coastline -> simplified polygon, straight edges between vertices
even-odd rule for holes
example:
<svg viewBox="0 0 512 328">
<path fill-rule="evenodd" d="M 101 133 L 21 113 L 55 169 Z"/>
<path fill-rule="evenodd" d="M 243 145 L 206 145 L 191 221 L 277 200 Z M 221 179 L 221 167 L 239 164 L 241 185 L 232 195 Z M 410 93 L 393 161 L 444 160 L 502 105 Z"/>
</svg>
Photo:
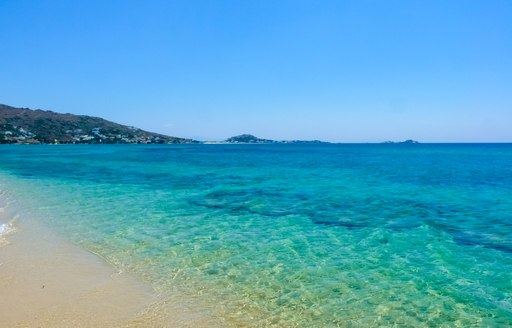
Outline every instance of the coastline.
<svg viewBox="0 0 512 328">
<path fill-rule="evenodd" d="M 18 218 L 10 205 L 5 203 L 5 191 L 3 187 L 0 199 L 0 287 L 2 294 L 0 301 L 0 327 L 219 327 L 223 326 L 207 313 L 194 309 L 193 304 L 187 304 L 186 300 L 173 299 L 167 295 L 160 295 L 149 285 L 124 272 L 120 272 L 102 258 L 70 242 L 43 224 L 32 218 Z"/>
</svg>

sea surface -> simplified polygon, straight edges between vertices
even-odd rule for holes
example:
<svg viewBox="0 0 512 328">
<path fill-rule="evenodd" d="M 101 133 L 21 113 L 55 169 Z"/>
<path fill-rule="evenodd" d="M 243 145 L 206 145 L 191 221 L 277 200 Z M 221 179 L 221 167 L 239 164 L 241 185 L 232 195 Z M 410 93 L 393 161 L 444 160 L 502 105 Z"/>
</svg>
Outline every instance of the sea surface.
<svg viewBox="0 0 512 328">
<path fill-rule="evenodd" d="M 267 327 L 373 327 L 384 326 L 423 327 L 503 327 L 512 325 L 512 144 L 332 144 L 308 145 L 277 144 L 265 145 L 0 145 L 0 190 L 2 197 L 23 205 L 16 218 L 39 220 L 75 243 L 103 257 L 120 270 L 129 272 L 148 283 L 164 295 L 181 295 L 224 321 L 228 326 Z M 2 232 L 17 223 L 0 222 Z"/>
</svg>

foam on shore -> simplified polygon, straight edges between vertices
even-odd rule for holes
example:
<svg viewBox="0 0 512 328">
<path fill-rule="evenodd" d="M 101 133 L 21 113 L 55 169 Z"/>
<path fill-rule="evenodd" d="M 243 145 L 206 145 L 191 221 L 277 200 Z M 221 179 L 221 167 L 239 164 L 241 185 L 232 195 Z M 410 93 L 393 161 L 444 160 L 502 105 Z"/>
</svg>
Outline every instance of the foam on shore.
<svg viewBox="0 0 512 328">
<path fill-rule="evenodd" d="M 12 223 L 3 223 L 5 224 L 0 224 L 0 237 L 3 237 L 15 231 L 15 228 Z"/>
<path fill-rule="evenodd" d="M 7 216 L 6 212 L 7 206 L 6 204 L 2 204 L 5 202 L 4 197 L 5 191 L 0 190 L 0 247 L 1 247 L 8 244 L 9 243 L 7 238 L 6 237 L 10 234 L 15 232 L 16 230 L 14 223 L 14 219 L 10 219 L 9 221 L 5 222 Z"/>
<path fill-rule="evenodd" d="M 0 224 L 0 247 L 5 245 L 8 244 L 8 240 L 6 238 L 7 235 L 13 233 L 15 230 L 14 225 L 13 227 L 12 223 L 2 223 L 4 224 Z"/>
</svg>

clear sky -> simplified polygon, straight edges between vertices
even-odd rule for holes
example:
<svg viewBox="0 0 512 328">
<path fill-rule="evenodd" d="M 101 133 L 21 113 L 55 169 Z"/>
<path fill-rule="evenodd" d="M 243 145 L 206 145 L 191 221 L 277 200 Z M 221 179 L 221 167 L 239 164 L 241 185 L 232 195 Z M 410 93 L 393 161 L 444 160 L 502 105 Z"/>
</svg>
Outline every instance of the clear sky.
<svg viewBox="0 0 512 328">
<path fill-rule="evenodd" d="M 0 104 L 98 116 L 121 123 L 171 135 L 207 140 L 221 140 L 236 134 L 251 133 L 263 138 L 282 139 L 318 139 L 343 142 L 374 142 L 412 138 L 424 142 L 512 141 L 512 0 L 431 0 L 375 1 L 227 0 L 208 1 L 122 0 L 0 0 Z"/>
</svg>

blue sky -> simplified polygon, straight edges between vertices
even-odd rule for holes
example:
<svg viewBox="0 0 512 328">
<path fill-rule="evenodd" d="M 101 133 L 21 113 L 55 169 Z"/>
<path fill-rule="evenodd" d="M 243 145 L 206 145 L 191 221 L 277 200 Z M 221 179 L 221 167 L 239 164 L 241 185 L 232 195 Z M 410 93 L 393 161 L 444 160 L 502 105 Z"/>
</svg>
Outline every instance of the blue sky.
<svg viewBox="0 0 512 328">
<path fill-rule="evenodd" d="M 0 0 L 0 103 L 16 106 L 92 115 L 162 133 L 205 140 L 221 140 L 240 133 L 251 133 L 264 138 L 283 139 L 318 139 L 343 142 L 374 142 L 412 138 L 425 142 L 512 141 L 512 0 L 353 1 L 249 0 L 187 1 Z"/>
</svg>

